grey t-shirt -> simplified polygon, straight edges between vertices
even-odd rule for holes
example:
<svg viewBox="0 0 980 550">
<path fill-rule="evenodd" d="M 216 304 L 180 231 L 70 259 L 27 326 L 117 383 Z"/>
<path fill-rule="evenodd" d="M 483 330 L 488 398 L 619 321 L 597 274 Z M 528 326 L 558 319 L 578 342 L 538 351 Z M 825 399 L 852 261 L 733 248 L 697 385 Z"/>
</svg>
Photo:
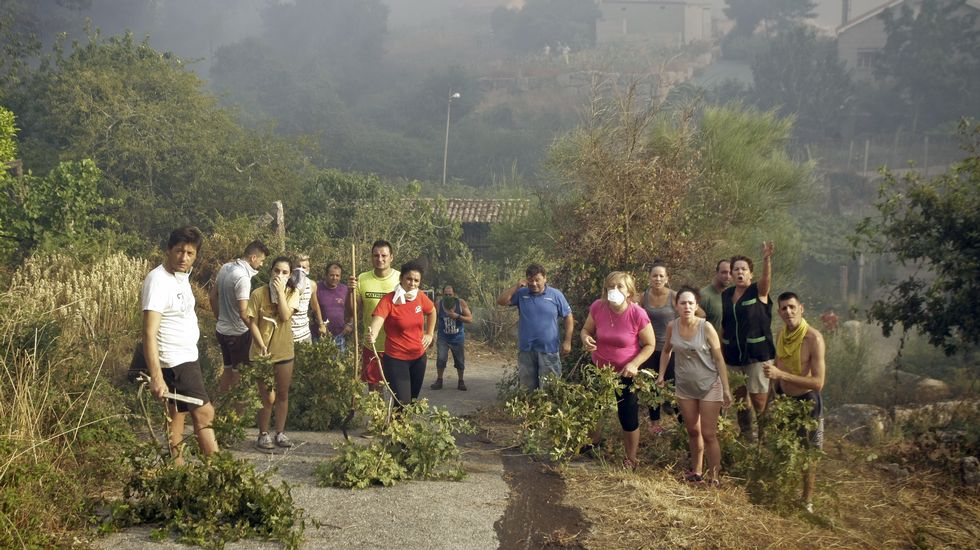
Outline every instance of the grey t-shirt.
<svg viewBox="0 0 980 550">
<path fill-rule="evenodd" d="M 248 328 L 239 314 L 238 302 L 241 300 L 248 301 L 251 293 L 251 278 L 258 272 L 243 260 L 238 260 L 224 264 L 220 269 L 215 282 L 218 292 L 219 312 L 216 327 L 217 333 L 228 336 L 236 336 L 247 332 Z"/>
<path fill-rule="evenodd" d="M 672 290 L 668 290 L 667 300 L 664 306 L 658 307 L 652 307 L 648 305 L 647 301 L 649 297 L 648 292 L 644 292 L 642 299 L 642 306 L 647 313 L 653 327 L 655 333 L 656 343 L 655 350 L 662 350 L 665 345 L 667 325 L 678 316 L 674 308 L 674 302 L 675 292 Z"/>
</svg>

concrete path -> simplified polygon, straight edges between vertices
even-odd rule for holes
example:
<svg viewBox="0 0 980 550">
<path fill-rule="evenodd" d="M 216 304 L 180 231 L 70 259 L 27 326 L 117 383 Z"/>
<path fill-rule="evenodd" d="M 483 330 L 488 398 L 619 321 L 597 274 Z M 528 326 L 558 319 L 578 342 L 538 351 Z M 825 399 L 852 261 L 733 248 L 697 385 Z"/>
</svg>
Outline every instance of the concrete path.
<svg viewBox="0 0 980 550">
<path fill-rule="evenodd" d="M 320 528 L 306 527 L 304 548 L 487 549 L 500 547 L 494 525 L 503 517 L 509 493 L 500 454 L 492 446 L 472 437 L 459 438 L 468 477 L 460 482 L 427 481 L 402 483 L 393 487 L 350 490 L 316 487 L 313 469 L 333 453 L 332 446 L 342 441 L 341 432 L 288 432 L 292 440 L 301 444 L 290 452 L 270 455 L 254 449 L 254 436 L 233 449 L 237 456 L 253 460 L 258 467 L 277 467 L 279 476 L 291 483 L 294 500 L 309 516 L 322 524 Z M 496 384 L 505 371 L 504 361 L 487 353 L 467 349 L 466 391 L 457 391 L 455 369 L 448 368 L 445 388 L 437 391 L 428 388 L 435 378 L 434 357 L 430 359 L 424 388 L 421 395 L 434 404 L 447 407 L 453 414 L 465 416 L 496 400 Z M 141 548 L 185 548 L 171 541 L 154 542 L 149 539 L 150 528 L 137 528 L 114 534 L 102 541 L 102 548 L 117 550 Z M 230 549 L 275 548 L 279 545 L 248 540 L 226 545 Z"/>
</svg>

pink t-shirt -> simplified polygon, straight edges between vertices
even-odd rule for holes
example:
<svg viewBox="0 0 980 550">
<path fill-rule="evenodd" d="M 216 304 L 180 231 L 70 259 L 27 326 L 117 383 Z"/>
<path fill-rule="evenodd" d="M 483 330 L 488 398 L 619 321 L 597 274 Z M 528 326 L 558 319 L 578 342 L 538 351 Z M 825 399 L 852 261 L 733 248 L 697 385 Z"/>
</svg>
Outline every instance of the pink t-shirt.
<svg viewBox="0 0 980 550">
<path fill-rule="evenodd" d="M 596 343 L 597 349 L 593 352 L 592 357 L 595 364 L 601 366 L 611 365 L 617 373 L 621 371 L 630 360 L 637 356 L 642 346 L 637 336 L 643 328 L 650 324 L 649 317 L 642 307 L 631 302 L 623 313 L 617 313 L 612 310 L 607 302 L 600 299 L 595 301 L 590 307 L 590 312 L 596 328 Z"/>
</svg>

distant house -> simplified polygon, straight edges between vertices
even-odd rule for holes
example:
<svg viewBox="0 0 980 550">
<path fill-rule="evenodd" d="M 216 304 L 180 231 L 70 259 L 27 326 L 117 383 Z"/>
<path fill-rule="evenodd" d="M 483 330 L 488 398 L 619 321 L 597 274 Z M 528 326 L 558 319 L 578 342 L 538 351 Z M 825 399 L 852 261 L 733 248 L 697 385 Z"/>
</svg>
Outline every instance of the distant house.
<svg viewBox="0 0 980 550">
<path fill-rule="evenodd" d="M 712 25 L 712 6 L 710 2 L 687 1 L 683 0 L 599 0 L 600 16 L 596 23 L 596 43 L 635 42 L 648 42 L 671 47 L 681 46 L 697 41 L 706 41 L 711 39 Z"/>
<path fill-rule="evenodd" d="M 893 0 L 852 18 L 837 29 L 838 56 L 853 72 L 854 79 L 861 81 L 870 81 L 874 80 L 873 70 L 874 60 L 880 50 L 885 46 L 887 39 L 883 21 L 880 16 L 885 10 L 899 7 L 907 2 L 912 2 L 913 7 L 919 5 L 922 0 Z M 968 0 L 960 10 L 967 11 L 980 11 L 980 0 Z"/>
<path fill-rule="evenodd" d="M 518 221 L 526 217 L 530 210 L 530 200 L 526 199 L 447 199 L 442 201 L 447 215 L 451 220 L 460 222 L 463 230 L 462 241 L 470 247 L 477 255 L 490 249 L 489 236 L 492 225 Z"/>
</svg>

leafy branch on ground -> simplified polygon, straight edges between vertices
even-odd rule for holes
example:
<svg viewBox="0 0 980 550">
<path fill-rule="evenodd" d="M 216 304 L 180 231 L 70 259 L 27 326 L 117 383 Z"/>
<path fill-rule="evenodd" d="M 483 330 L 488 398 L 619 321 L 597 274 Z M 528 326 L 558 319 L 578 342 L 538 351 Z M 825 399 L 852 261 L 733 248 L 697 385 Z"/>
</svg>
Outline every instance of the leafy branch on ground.
<svg viewBox="0 0 980 550">
<path fill-rule="evenodd" d="M 358 399 L 358 412 L 368 419 L 369 429 L 377 438 L 366 447 L 349 440 L 339 447 L 339 456 L 320 464 L 314 471 L 320 485 L 348 488 L 365 488 L 372 485 L 390 486 L 399 481 L 413 479 L 445 479 L 460 480 L 465 476 L 454 434 L 473 433 L 474 429 L 468 421 L 451 415 L 444 407 L 430 406 L 425 398 L 406 406 L 400 411 L 393 411 L 390 404 L 386 404 L 379 394 L 373 392 Z"/>
<path fill-rule="evenodd" d="M 303 511 L 295 507 L 288 483 L 282 482 L 277 488 L 272 479 L 273 471 L 258 473 L 250 462 L 236 459 L 228 452 L 219 452 L 205 459 L 203 464 L 177 465 L 169 461 L 160 464 L 153 447 L 143 446 L 126 458 L 133 472 L 124 490 L 124 499 L 113 507 L 114 524 L 121 527 L 144 524 L 162 524 L 152 534 L 159 541 L 174 533 L 179 542 L 210 548 L 223 548 L 226 543 L 245 538 L 261 538 L 280 542 L 287 548 L 298 548 L 306 524 Z"/>
</svg>

